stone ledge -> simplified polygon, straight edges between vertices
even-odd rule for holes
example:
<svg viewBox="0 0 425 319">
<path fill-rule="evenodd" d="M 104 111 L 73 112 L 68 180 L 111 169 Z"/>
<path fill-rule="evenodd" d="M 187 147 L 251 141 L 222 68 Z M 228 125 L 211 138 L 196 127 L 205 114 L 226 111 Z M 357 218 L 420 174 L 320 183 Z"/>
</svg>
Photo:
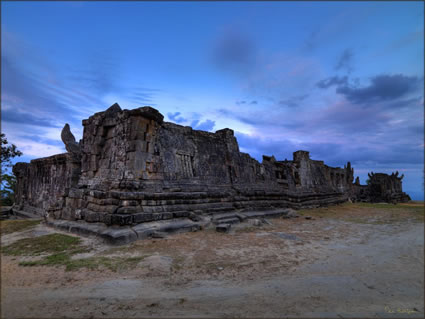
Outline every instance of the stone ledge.
<svg viewBox="0 0 425 319">
<path fill-rule="evenodd" d="M 11 209 L 12 215 L 13 215 L 24 218 L 29 219 L 41 219 L 42 217 L 40 215 L 36 214 L 21 210 L 18 210 L 13 208 Z"/>
<path fill-rule="evenodd" d="M 107 226 L 102 223 L 88 223 L 84 221 L 70 221 L 47 219 L 46 224 L 59 229 L 85 236 L 95 236 L 100 238 L 110 245 L 123 245 L 138 240 L 150 238 L 156 233 L 169 234 L 198 231 L 208 227 L 212 222 L 216 225 L 238 223 L 247 219 L 258 218 L 267 218 L 285 216 L 292 216 L 295 210 L 289 208 L 284 209 L 263 211 L 253 211 L 233 213 L 225 213 L 215 216 L 214 219 L 208 216 L 197 215 L 199 221 L 194 221 L 188 218 L 182 218 L 167 220 L 163 220 L 141 223 L 134 226 Z"/>
<path fill-rule="evenodd" d="M 121 245 L 130 243 L 139 239 L 151 238 L 153 233 L 164 233 L 169 234 L 181 232 L 196 231 L 203 229 L 210 221 L 207 217 L 198 222 L 195 222 L 187 218 L 182 218 L 180 219 L 141 223 L 135 226 L 109 226 L 109 227 L 102 223 L 88 223 L 84 221 L 69 221 L 48 219 L 46 222 L 47 225 L 69 232 L 85 236 L 95 236 L 100 238 L 109 244 L 116 245 Z"/>
</svg>

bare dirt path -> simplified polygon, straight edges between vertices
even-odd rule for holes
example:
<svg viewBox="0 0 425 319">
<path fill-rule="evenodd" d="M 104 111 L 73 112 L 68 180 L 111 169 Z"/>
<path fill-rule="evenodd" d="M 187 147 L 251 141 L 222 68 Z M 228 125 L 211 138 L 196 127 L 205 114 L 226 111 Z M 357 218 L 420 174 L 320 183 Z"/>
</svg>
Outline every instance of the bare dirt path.
<svg viewBox="0 0 425 319">
<path fill-rule="evenodd" d="M 21 261 L 36 258 L 21 256 L 2 256 L 2 318 L 49 318 L 186 317 L 356 317 L 424 318 L 424 235 L 423 212 L 421 221 L 394 210 L 386 210 L 385 206 L 378 208 L 359 207 L 351 205 L 332 209 L 313 210 L 299 213 L 315 217 L 307 220 L 302 216 L 296 219 L 273 219 L 257 228 L 249 224 L 240 225 L 229 234 L 222 234 L 209 230 L 193 233 L 179 234 L 162 239 L 140 241 L 124 247 L 107 247 L 91 239 L 85 239 L 84 245 L 90 246 L 91 251 L 78 257 L 98 256 L 125 259 L 144 256 L 136 265 L 114 271 L 102 267 L 92 270 L 82 268 L 72 271 L 65 271 L 64 267 L 43 266 L 25 267 L 17 265 Z M 15 242 L 23 237 L 56 232 L 41 224 L 30 230 L 3 235 L 2 244 Z"/>
</svg>

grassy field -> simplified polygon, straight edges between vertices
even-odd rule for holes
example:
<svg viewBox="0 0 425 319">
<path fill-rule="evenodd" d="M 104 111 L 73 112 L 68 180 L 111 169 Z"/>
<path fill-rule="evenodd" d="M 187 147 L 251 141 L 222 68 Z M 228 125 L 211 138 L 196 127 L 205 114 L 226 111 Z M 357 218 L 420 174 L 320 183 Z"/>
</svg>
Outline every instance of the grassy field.
<svg viewBox="0 0 425 319">
<path fill-rule="evenodd" d="M 297 211 L 298 215 L 326 218 L 336 218 L 351 222 L 364 223 L 381 224 L 405 221 L 418 222 L 424 222 L 424 201 L 412 201 L 407 203 L 394 204 L 380 203 L 346 203 L 334 206 L 309 209 L 304 209 Z"/>
</svg>

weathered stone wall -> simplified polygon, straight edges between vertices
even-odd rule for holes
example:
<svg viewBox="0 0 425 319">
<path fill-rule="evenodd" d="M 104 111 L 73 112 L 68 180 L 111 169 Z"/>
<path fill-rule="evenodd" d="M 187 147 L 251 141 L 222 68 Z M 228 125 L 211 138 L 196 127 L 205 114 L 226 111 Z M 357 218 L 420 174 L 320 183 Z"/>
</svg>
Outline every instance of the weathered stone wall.
<svg viewBox="0 0 425 319">
<path fill-rule="evenodd" d="M 17 186 L 15 192 L 16 204 L 21 210 L 25 210 L 42 215 L 48 212 L 53 213 L 57 213 L 56 217 L 60 218 L 62 209 L 69 191 L 72 187 L 76 187 L 80 173 L 80 163 L 74 162 L 69 154 L 65 153 L 43 158 L 33 160 L 29 163 L 18 163 L 13 167 L 13 171 L 17 179 Z"/>
<path fill-rule="evenodd" d="M 69 153 L 32 161 L 28 164 L 20 163 L 13 169 L 18 178 L 17 202 L 24 209 L 37 209 L 40 213 L 47 212 L 53 218 L 104 223 L 108 225 L 130 225 L 149 221 L 169 219 L 234 210 L 264 210 L 286 207 L 298 208 L 339 203 L 359 195 L 361 186 L 353 184 L 353 170 L 349 162 L 342 168 L 329 167 L 321 161 L 311 160 L 307 151 L 296 151 L 292 161 L 278 161 L 272 156 L 263 156 L 262 164 L 241 151 L 232 130 L 225 129 L 212 133 L 196 130 L 171 123 L 163 122 L 163 116 L 156 110 L 150 107 L 144 107 L 132 110 L 121 110 L 117 103 L 105 111 L 97 113 L 83 121 L 84 130 L 82 140 L 78 144 L 66 124 L 61 137 Z M 393 179 L 388 183 L 377 177 L 372 185 L 384 183 L 386 189 L 390 186 L 392 194 L 401 194 L 401 178 L 399 184 Z"/>
</svg>

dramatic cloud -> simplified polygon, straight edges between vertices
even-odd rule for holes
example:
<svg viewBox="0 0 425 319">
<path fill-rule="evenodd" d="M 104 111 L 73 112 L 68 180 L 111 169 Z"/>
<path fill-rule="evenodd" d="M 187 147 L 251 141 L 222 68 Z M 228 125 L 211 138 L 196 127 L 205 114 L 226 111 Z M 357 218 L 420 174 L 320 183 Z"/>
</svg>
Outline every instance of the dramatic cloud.
<svg viewBox="0 0 425 319">
<path fill-rule="evenodd" d="M 354 103 L 360 103 L 375 102 L 385 100 L 394 100 L 414 91 L 419 87 L 421 81 L 422 80 L 415 76 L 405 76 L 401 74 L 395 75 L 379 75 L 372 78 L 370 85 L 362 88 L 355 88 L 344 85 L 337 88 L 336 92 L 345 96 L 350 101 Z"/>
<path fill-rule="evenodd" d="M 45 156 L 64 151 L 59 132 L 66 121 L 70 124 L 75 136 L 82 134 L 81 120 L 117 102 L 124 108 L 154 105 L 169 121 L 207 131 L 228 127 L 235 130 L 242 150 L 261 160 L 262 154 L 291 159 L 294 151 L 304 149 L 309 151 L 312 157 L 333 166 L 342 166 L 348 159 L 367 174 L 367 170 L 411 168 L 413 177 L 423 172 L 423 4 L 412 3 L 406 5 L 369 3 L 308 6 L 277 2 L 270 7 L 260 3 L 225 5 L 226 10 L 217 9 L 222 4 L 208 3 L 173 9 L 182 20 L 203 20 L 194 28 L 167 16 L 168 10 L 159 10 L 155 4 L 127 4 L 113 10 L 104 10 L 108 5 L 93 6 L 84 17 L 76 10 L 68 10 L 70 4 L 46 5 L 52 14 L 43 18 L 44 9 L 28 4 L 6 4 L 2 26 L 1 95 L 2 129 L 20 149 L 34 157 Z M 72 23 L 57 24 L 56 19 L 64 19 Z M 54 45 L 66 38 L 66 45 Z M 158 43 L 146 50 L 146 43 Z M 412 182 L 412 189 L 423 183 Z M 411 177 L 406 175 L 405 182 L 410 183 Z M 144 41 L 133 41 L 142 35 Z M 205 12 L 211 13 L 205 20 Z M 17 30 L 16 17 L 20 22 Z"/>
<path fill-rule="evenodd" d="M 353 70 L 352 63 L 353 53 L 351 49 L 345 49 L 340 56 L 337 63 L 335 67 L 335 70 L 342 70 L 340 69 L 346 70 L 349 74 Z"/>
</svg>

